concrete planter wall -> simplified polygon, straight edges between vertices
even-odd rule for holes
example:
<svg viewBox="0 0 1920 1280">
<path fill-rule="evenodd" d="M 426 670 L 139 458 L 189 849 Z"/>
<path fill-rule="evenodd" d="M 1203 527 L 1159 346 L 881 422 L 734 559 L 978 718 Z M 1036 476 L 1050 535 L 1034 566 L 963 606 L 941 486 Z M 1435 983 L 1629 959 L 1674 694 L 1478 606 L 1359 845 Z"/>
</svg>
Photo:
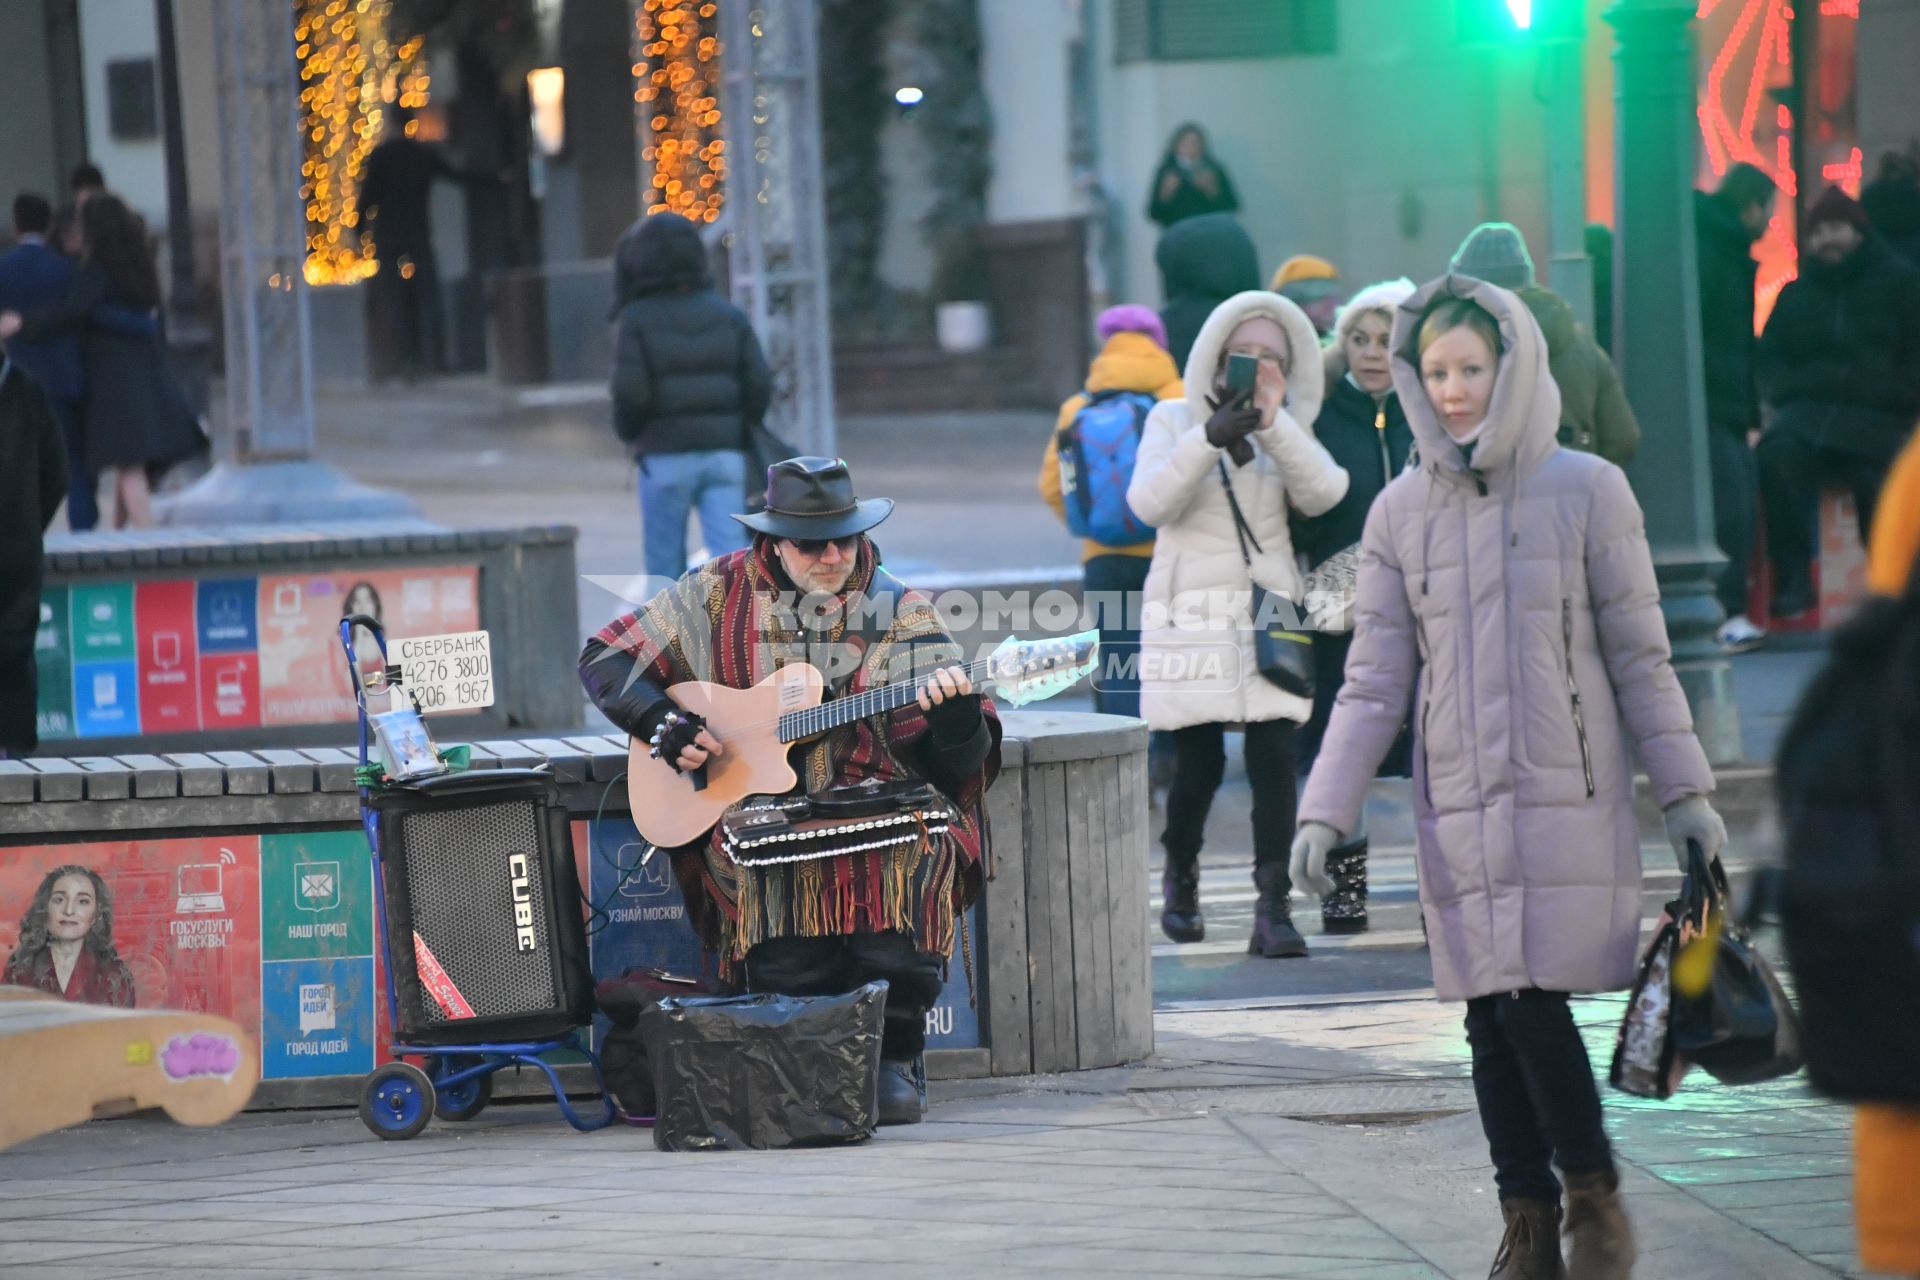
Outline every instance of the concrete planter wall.
<svg viewBox="0 0 1920 1280">
<path fill-rule="evenodd" d="M 192 971 L 196 1001 L 250 1026 L 273 1056 L 253 1106 L 349 1105 L 371 1063 L 384 995 L 373 980 L 370 873 L 360 828 L 353 753 L 332 746 L 0 761 L 0 918 L 17 920 L 42 874 L 69 861 L 95 866 L 116 898 L 116 940 L 142 982 L 141 1005 L 167 1003 L 144 976 L 164 962 Z M 929 1051 L 929 1069 L 943 1078 L 1094 1069 L 1142 1058 L 1152 1050 L 1144 725 L 1114 716 L 1008 713 L 1001 775 L 989 795 L 993 862 L 970 941 L 977 1007 L 962 1018 L 967 1042 Z M 475 743 L 473 768 L 551 768 L 576 823 L 576 848 L 594 889 L 601 886 L 592 827 L 626 819 L 624 736 L 573 736 Z M 285 1053 L 289 1040 L 307 1048 L 322 1039 L 290 1012 L 290 993 L 328 983 L 327 1036 L 355 1039 L 354 1074 Z M 596 970 L 605 945 L 615 972 L 628 961 L 619 930 L 661 927 L 621 923 L 659 915 L 643 910 L 611 918 L 595 946 Z M 966 1010 L 965 957 L 956 955 L 946 1002 Z M 332 903 L 296 902 L 318 867 Z M 211 885 L 225 898 L 217 909 L 186 897 Z"/>
</svg>

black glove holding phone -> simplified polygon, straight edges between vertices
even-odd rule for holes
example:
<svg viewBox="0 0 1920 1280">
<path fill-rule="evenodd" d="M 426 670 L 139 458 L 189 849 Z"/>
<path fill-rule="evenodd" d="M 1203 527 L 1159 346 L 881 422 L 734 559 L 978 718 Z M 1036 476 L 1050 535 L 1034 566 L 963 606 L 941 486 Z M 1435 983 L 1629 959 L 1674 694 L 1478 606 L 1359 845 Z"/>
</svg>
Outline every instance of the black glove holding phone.
<svg viewBox="0 0 1920 1280">
<path fill-rule="evenodd" d="M 1253 447 L 1247 437 L 1261 426 L 1262 414 L 1253 402 L 1258 361 L 1252 356 L 1232 354 L 1228 357 L 1223 383 L 1209 401 L 1214 410 L 1206 425 L 1207 439 L 1215 447 L 1225 449 L 1237 466 L 1245 466 L 1253 460 Z"/>
</svg>

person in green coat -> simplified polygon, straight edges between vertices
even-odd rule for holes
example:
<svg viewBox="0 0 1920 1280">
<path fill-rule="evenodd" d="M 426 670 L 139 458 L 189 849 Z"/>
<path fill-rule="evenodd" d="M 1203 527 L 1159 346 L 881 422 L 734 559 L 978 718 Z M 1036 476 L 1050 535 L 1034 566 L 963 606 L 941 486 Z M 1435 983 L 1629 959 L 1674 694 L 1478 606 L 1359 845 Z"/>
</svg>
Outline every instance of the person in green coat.
<svg viewBox="0 0 1920 1280">
<path fill-rule="evenodd" d="M 1562 407 L 1559 440 L 1565 447 L 1596 454 L 1623 467 L 1637 451 L 1641 430 L 1610 359 L 1560 295 L 1536 282 L 1534 265 L 1520 230 L 1508 222 L 1489 222 L 1476 227 L 1462 243 L 1449 265 L 1453 274 L 1473 277 L 1515 292 L 1533 314 L 1547 340 L 1550 374 L 1561 391 Z"/>
</svg>

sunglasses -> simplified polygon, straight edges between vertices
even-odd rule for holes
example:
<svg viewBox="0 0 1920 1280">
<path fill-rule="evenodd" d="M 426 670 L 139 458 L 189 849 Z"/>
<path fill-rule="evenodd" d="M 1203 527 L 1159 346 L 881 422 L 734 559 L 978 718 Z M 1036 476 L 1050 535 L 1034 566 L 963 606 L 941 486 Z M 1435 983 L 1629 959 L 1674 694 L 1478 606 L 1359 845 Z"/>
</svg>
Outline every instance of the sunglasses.
<svg viewBox="0 0 1920 1280">
<path fill-rule="evenodd" d="M 831 539 L 787 539 L 788 543 L 799 553 L 808 557 L 818 557 L 824 554 L 829 544 L 833 545 L 844 554 L 854 553 L 862 535 L 854 534 L 843 537 Z"/>
</svg>

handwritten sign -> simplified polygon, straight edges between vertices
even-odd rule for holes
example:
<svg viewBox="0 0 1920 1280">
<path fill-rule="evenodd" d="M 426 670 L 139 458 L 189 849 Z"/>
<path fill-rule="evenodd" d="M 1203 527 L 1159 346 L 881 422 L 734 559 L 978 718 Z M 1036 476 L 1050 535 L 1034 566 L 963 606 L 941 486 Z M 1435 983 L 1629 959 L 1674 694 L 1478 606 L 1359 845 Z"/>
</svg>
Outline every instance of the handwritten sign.
<svg viewBox="0 0 1920 1280">
<path fill-rule="evenodd" d="M 491 706 L 495 699 L 489 632 L 481 631 L 406 638 L 390 641 L 390 660 L 401 666 L 403 687 L 416 698 L 423 713 L 463 711 Z"/>
</svg>

